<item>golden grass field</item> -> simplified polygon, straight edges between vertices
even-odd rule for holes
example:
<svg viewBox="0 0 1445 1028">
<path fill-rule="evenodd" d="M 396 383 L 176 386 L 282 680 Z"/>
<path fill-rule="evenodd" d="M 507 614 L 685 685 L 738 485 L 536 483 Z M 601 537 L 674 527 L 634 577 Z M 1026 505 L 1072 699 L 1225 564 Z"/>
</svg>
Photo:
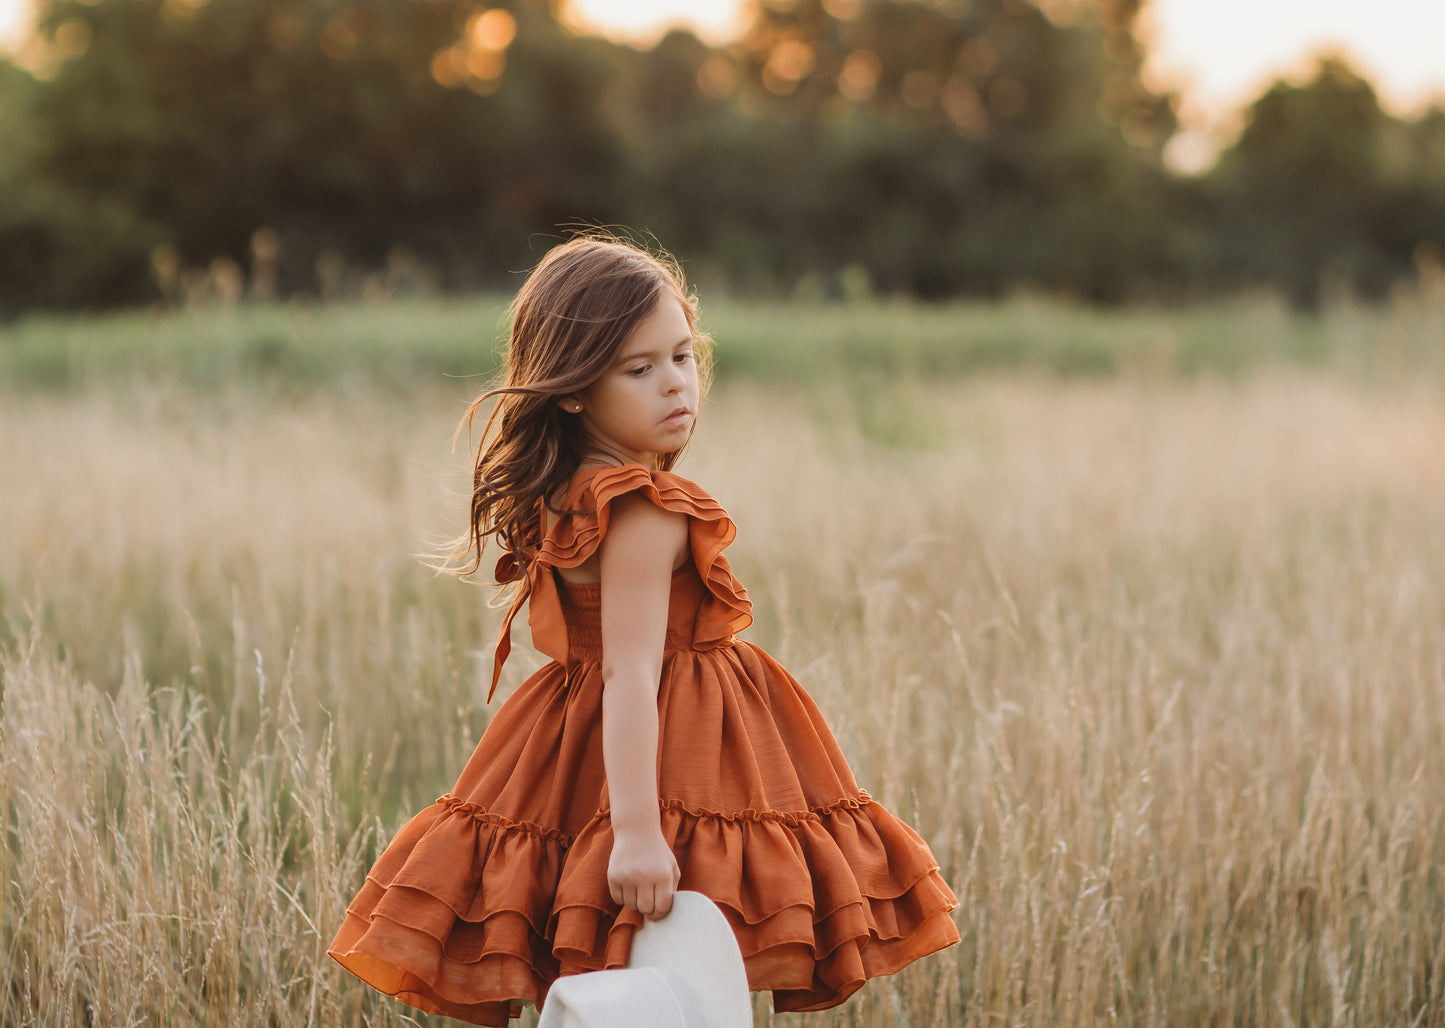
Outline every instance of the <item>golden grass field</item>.
<svg viewBox="0 0 1445 1028">
<path fill-rule="evenodd" d="M 721 383 L 682 471 L 720 497 L 741 527 L 731 558 L 759 613 L 750 635 L 796 673 L 826 712 L 863 786 L 919 828 L 960 897 L 962 943 L 820 1015 L 773 1017 L 756 1001 L 757 1025 L 1445 1025 L 1445 380 L 1391 381 L 1263 368 L 1235 380 L 1144 375 L 1074 380 L 1019 373 L 934 383 L 838 381 L 809 389 Z M 323 954 L 373 855 L 409 812 L 447 790 L 489 717 L 484 698 L 497 622 L 488 590 L 433 575 L 414 557 L 459 527 L 467 458 L 448 449 L 467 383 L 389 389 L 341 383 L 316 392 L 158 385 L 128 378 L 56 392 L 10 391 L 0 401 L 0 816 L 0 1024 L 324 1025 L 437 1023 L 369 992 Z M 502 692 L 537 665 L 520 631 Z"/>
</svg>

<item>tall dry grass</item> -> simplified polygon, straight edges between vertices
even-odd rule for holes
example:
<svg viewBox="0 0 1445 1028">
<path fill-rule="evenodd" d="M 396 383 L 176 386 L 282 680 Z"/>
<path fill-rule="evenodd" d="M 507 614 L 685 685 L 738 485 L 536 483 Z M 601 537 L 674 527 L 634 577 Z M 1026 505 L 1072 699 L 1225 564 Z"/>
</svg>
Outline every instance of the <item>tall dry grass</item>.
<svg viewBox="0 0 1445 1028">
<path fill-rule="evenodd" d="M 960 895 L 963 945 L 878 983 L 832 1014 L 757 1018 L 776 1025 L 1445 1024 L 1445 589 L 1445 397 L 1437 387 L 1375 387 L 1266 374 L 1242 383 L 992 379 L 947 386 L 844 384 L 805 392 L 728 387 L 717 394 L 685 471 L 723 499 L 742 527 L 732 555 L 760 614 L 752 635 L 799 675 L 827 712 L 864 786 L 921 829 Z M 497 619 L 482 590 L 432 576 L 410 556 L 455 529 L 463 458 L 446 453 L 461 395 L 344 389 L 309 397 L 128 386 L 0 402 L 0 612 L 4 616 L 0 666 L 0 1022 L 8 1024 L 410 1024 L 410 1009 L 373 996 L 324 958 L 324 947 L 373 855 L 407 812 L 447 789 L 485 724 L 485 674 Z"/>
</svg>

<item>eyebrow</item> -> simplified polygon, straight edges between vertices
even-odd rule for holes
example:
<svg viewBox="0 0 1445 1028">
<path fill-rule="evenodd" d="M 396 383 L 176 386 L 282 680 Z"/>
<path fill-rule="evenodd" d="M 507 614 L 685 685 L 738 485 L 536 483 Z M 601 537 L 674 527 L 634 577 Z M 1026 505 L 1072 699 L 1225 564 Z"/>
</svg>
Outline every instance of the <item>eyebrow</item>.
<svg viewBox="0 0 1445 1028">
<path fill-rule="evenodd" d="M 619 365 L 646 358 L 652 358 L 664 353 L 674 353 L 684 347 L 695 345 L 695 337 L 690 335 L 676 342 L 671 349 L 638 351 L 631 351 L 624 353 L 617 358 L 614 364 Z"/>
</svg>

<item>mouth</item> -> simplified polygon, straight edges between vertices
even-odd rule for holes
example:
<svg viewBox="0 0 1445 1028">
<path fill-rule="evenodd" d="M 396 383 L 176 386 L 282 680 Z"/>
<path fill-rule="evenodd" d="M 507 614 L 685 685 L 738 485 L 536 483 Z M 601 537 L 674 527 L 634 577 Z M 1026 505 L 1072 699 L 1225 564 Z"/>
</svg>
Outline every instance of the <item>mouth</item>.
<svg viewBox="0 0 1445 1028">
<path fill-rule="evenodd" d="M 667 417 L 663 419 L 663 424 L 668 425 L 678 425 L 686 423 L 691 418 L 691 413 L 686 407 L 679 407 L 670 413 Z"/>
</svg>

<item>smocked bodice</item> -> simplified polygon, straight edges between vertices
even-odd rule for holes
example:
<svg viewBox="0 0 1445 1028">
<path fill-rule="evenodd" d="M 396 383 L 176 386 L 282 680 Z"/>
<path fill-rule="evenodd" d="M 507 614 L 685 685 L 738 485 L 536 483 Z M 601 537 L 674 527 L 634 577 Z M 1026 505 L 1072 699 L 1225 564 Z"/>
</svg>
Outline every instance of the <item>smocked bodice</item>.
<svg viewBox="0 0 1445 1028">
<path fill-rule="evenodd" d="M 600 583 L 569 583 L 554 573 L 558 599 L 567 636 L 566 663 L 600 661 L 602 655 Z M 700 640 L 697 633 L 699 614 L 710 595 L 690 562 L 674 572 L 671 582 L 666 636 L 664 646 L 665 651 L 714 649 L 732 643 L 733 636 Z"/>
</svg>

